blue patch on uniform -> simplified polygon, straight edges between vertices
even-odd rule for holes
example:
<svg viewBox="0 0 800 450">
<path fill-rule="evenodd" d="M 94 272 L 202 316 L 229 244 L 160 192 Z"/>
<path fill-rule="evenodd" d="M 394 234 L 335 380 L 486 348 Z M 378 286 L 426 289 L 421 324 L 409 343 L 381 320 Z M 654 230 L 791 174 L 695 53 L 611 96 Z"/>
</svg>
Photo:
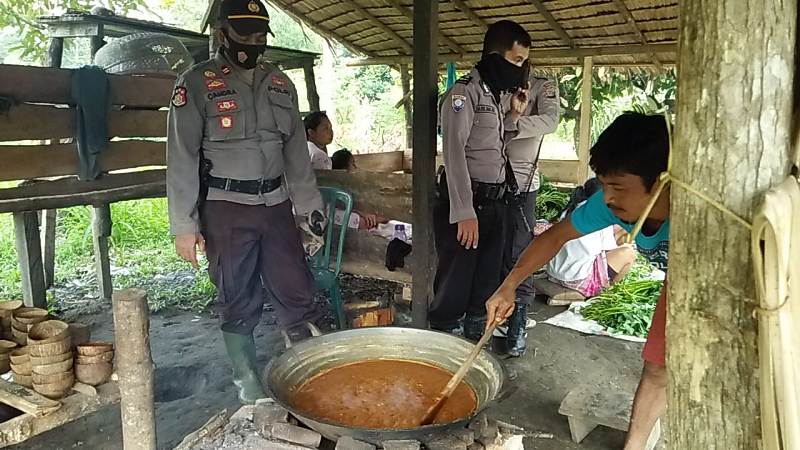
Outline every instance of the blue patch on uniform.
<svg viewBox="0 0 800 450">
<path fill-rule="evenodd" d="M 457 113 L 463 110 L 465 106 L 466 97 L 462 95 L 452 95 L 452 105 L 453 111 Z"/>
</svg>

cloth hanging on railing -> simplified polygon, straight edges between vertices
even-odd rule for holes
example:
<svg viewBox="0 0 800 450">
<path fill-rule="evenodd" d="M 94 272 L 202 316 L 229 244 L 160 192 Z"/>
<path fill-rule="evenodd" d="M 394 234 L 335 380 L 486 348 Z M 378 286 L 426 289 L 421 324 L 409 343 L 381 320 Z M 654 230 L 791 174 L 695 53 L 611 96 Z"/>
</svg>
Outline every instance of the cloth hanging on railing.
<svg viewBox="0 0 800 450">
<path fill-rule="evenodd" d="M 90 181 L 96 179 L 100 174 L 100 167 L 96 156 L 108 148 L 108 113 L 111 107 L 111 100 L 108 76 L 102 68 L 94 66 L 85 66 L 72 72 L 71 94 L 75 107 L 75 133 L 79 164 L 78 169 L 78 178 L 83 181 Z"/>
<path fill-rule="evenodd" d="M 457 80 L 457 76 L 455 63 L 449 62 L 447 65 L 447 71 L 446 90 L 450 88 L 454 85 Z"/>
</svg>

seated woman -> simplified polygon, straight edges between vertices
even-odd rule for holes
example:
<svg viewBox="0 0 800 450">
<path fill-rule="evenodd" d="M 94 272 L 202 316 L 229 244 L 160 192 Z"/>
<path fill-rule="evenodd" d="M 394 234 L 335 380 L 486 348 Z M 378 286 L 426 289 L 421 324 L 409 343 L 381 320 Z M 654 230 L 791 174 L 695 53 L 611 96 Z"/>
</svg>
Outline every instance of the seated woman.
<svg viewBox="0 0 800 450">
<path fill-rule="evenodd" d="M 311 162 L 312 168 L 316 170 L 330 170 L 332 166 L 331 158 L 327 155 L 327 146 L 333 142 L 333 136 L 332 123 L 324 111 L 317 111 L 309 114 L 303 119 L 306 131 L 308 149 Z"/>
</svg>

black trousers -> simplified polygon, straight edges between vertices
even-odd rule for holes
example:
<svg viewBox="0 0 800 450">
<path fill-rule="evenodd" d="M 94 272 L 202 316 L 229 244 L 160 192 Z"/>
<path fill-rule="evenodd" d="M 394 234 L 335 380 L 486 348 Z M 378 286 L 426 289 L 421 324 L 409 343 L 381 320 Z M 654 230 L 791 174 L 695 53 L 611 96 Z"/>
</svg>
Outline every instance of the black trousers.
<svg viewBox="0 0 800 450">
<path fill-rule="evenodd" d="M 322 315 L 313 302 L 314 280 L 306 261 L 300 235 L 294 220 L 291 201 L 287 201 L 275 206 L 247 205 L 224 201 L 205 201 L 200 213 L 202 232 L 205 238 L 210 277 L 217 289 L 216 311 L 219 315 L 223 331 L 244 334 L 252 333 L 261 316 L 264 300 L 263 285 L 269 287 L 280 326 L 288 328 L 307 321 L 312 322 Z"/>
<path fill-rule="evenodd" d="M 457 240 L 457 224 L 449 224 L 450 205 L 447 195 L 439 195 L 434 208 L 434 236 L 438 259 L 437 271 L 434 281 L 434 299 L 429 310 L 429 318 L 432 329 L 449 330 L 457 327 L 460 319 L 466 314 L 475 317 L 486 317 L 485 303 L 500 285 L 503 266 L 506 228 L 505 224 L 506 206 L 504 200 L 498 200 L 479 202 L 474 205 L 478 221 L 479 240 L 477 249 L 466 249 Z"/>
</svg>

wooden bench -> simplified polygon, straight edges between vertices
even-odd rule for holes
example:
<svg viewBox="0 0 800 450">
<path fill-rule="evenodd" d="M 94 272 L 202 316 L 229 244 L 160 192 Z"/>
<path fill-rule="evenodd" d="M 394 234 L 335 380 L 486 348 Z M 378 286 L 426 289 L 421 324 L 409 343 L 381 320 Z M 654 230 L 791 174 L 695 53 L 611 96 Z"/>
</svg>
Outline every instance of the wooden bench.
<svg viewBox="0 0 800 450">
<path fill-rule="evenodd" d="M 623 431 L 628 431 L 634 393 L 630 391 L 611 390 L 611 387 L 594 384 L 587 384 L 573 389 L 565 397 L 560 406 L 559 411 L 561 415 L 567 416 L 572 439 L 576 443 L 580 443 L 592 431 L 599 425 Z M 644 450 L 653 450 L 660 439 L 661 433 L 660 420 L 654 427 L 647 444 Z"/>
<path fill-rule="evenodd" d="M 536 292 L 545 294 L 548 298 L 548 305 L 555 306 L 567 306 L 575 302 L 586 300 L 586 297 L 579 292 L 556 283 L 546 278 L 535 278 L 533 284 Z"/>
</svg>

